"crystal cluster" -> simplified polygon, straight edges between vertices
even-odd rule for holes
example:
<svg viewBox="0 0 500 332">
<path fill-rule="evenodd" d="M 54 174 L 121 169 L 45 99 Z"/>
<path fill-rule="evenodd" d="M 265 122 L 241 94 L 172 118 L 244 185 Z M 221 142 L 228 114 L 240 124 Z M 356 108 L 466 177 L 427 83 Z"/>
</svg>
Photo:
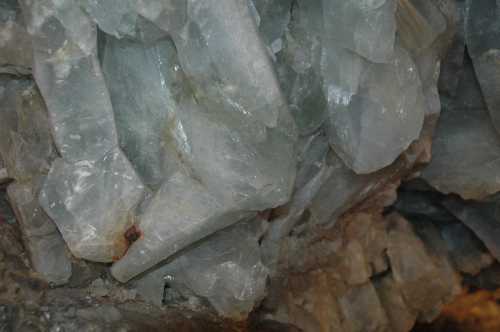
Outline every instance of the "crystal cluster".
<svg viewBox="0 0 500 332">
<path fill-rule="evenodd" d="M 273 320 L 290 322 L 308 331 L 407 331 L 416 320 L 429 320 L 445 301 L 457 293 L 459 273 L 476 274 L 500 257 L 497 235 L 496 192 L 500 191 L 498 120 L 498 12 L 495 1 L 411 0 L 27 0 L 8 0 L 0 4 L 0 183 L 12 180 L 7 191 L 35 270 L 47 281 L 57 285 L 66 283 L 80 260 L 111 264 L 111 275 L 118 281 L 137 288 L 142 298 L 157 304 L 185 299 L 192 305 L 201 298 L 223 316 L 243 320 L 271 288 L 268 301 Z M 428 183 L 409 185 L 395 198 L 394 186 L 410 174 Z M 347 227 L 345 238 L 330 233 L 338 220 L 356 226 Z M 373 205 L 357 214 L 350 209 L 369 198 Z M 424 163 L 430 164 L 417 175 L 411 172 Z M 385 215 L 380 209 L 390 206 L 393 212 Z M 423 226 L 418 223 L 421 218 L 433 221 Z M 316 271 L 324 263 L 331 271 Z M 450 192 L 462 197 L 445 197 Z"/>
</svg>

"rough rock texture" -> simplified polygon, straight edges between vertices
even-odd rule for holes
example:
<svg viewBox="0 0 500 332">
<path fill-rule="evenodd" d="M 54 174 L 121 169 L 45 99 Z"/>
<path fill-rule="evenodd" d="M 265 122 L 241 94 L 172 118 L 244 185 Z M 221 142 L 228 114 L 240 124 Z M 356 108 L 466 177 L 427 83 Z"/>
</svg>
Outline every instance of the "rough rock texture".
<svg viewBox="0 0 500 332">
<path fill-rule="evenodd" d="M 26 29 L 24 22 L 24 18 L 17 0 L 5 0 L 0 5 L 0 73 L 4 74 L 23 75 L 27 75 L 31 72 L 32 62 L 32 50 L 31 39 Z"/>
<path fill-rule="evenodd" d="M 26 247 L 29 253 L 33 269 L 37 272 L 47 281 L 54 284 L 65 284 L 71 276 L 71 261 L 64 242 L 54 223 L 48 217 L 38 202 L 40 188 L 55 156 L 55 151 L 49 127 L 45 105 L 34 83 L 28 79 L 11 79 L 5 75 L 0 79 L 2 91 L 0 98 L 2 102 L 0 117 L 0 127 L 1 133 L 0 154 L 5 163 L 5 169 L 8 177 L 16 181 L 8 185 L 7 191 L 8 199 L 14 211 L 22 233 Z"/>
<path fill-rule="evenodd" d="M 431 163 L 423 172 L 422 177 L 437 189 L 445 193 L 456 193 L 466 199 L 482 199 L 498 191 L 500 187 L 498 172 L 500 149 L 500 144 L 497 133 L 492 124 L 470 62 L 466 60 L 465 67 L 457 91 L 457 98 L 444 98 L 442 113 L 433 142 L 433 158 Z"/>
</svg>

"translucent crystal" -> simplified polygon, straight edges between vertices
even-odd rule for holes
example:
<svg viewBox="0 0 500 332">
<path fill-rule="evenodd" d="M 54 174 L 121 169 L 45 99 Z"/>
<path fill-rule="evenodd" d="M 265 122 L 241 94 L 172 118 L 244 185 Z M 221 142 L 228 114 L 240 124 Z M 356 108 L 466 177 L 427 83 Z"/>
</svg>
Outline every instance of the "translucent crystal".
<svg viewBox="0 0 500 332">
<path fill-rule="evenodd" d="M 179 52 L 179 58 L 183 68 L 193 84 L 194 93 L 199 101 L 211 107 L 216 107 L 231 113 L 238 113 L 247 117 L 251 121 L 255 121 L 268 127 L 276 127 L 282 110 L 286 105 L 264 43 L 261 39 L 251 12 L 246 1 L 236 0 L 189 0 L 188 5 L 188 21 L 181 34 L 173 37 Z"/>
<path fill-rule="evenodd" d="M 136 20 L 138 15 L 136 10 L 137 0 L 77 0 L 81 6 L 98 25 L 100 29 L 113 36 L 120 38 L 124 36 L 133 36 L 135 33 Z"/>
<path fill-rule="evenodd" d="M 175 98 L 180 88 L 176 76 L 180 70 L 177 61 L 177 55 L 173 43 L 167 38 L 150 45 L 107 37 L 105 43 L 103 65 L 103 69 L 111 97 L 119 139 L 120 146 L 123 150 L 138 173 L 147 185 L 158 188 L 169 173 L 169 163 L 167 153 L 167 145 L 169 145 L 168 126 L 169 113 L 173 114 L 173 108 L 177 107 Z"/>
<path fill-rule="evenodd" d="M 395 38 L 396 22 L 395 14 L 396 6 L 396 1 L 392 0 L 371 0 L 367 1 L 349 0 L 323 0 L 323 9 L 325 28 L 328 38 L 336 42 L 339 49 L 346 48 L 373 62 L 387 62 L 391 60 Z"/>
<path fill-rule="evenodd" d="M 177 112 L 172 135 L 181 158 L 194 172 L 196 177 L 205 185 L 208 190 L 228 204 L 249 210 L 262 210 L 284 204 L 290 198 L 295 174 L 294 138 L 284 134 L 279 129 L 266 129 L 266 140 L 260 142 L 249 133 L 245 132 L 246 124 L 241 118 L 229 115 L 225 117 L 215 111 L 209 112 L 205 111 L 193 100 L 187 100 L 181 104 Z M 209 150 L 208 146 L 217 147 Z"/>
<path fill-rule="evenodd" d="M 39 183 L 35 182 L 29 182 L 22 184 L 14 183 L 9 185 L 8 190 L 9 200 L 16 214 L 16 218 L 20 226 L 23 236 L 25 246 L 29 254 L 33 269 L 39 273 L 46 281 L 58 285 L 66 283 L 72 275 L 72 269 L 70 256 L 67 251 L 66 244 L 62 238 L 53 221 L 49 219 L 38 203 L 38 193 Z"/>
<path fill-rule="evenodd" d="M 263 297 L 265 293 L 265 287 L 268 270 L 262 263 L 260 257 L 259 238 L 262 231 L 262 221 L 252 220 L 221 231 L 208 238 L 194 248 L 187 251 L 181 256 L 152 272 L 138 281 L 139 292 L 149 300 L 160 305 L 165 286 L 178 292 L 186 297 L 193 295 L 206 298 L 221 316 L 236 319 L 244 318 Z"/>
<path fill-rule="evenodd" d="M 168 179 L 154 196 L 142 215 L 139 216 L 139 220 L 136 227 L 142 236 L 131 245 L 124 257 L 113 265 L 112 273 L 115 278 L 124 282 L 159 263 L 179 251 L 211 234 L 215 231 L 229 226 L 249 214 L 241 212 L 234 206 L 228 205 L 209 192 L 202 183 L 185 174 L 178 172 Z"/>
<path fill-rule="evenodd" d="M 277 65 L 280 83 L 287 98 L 290 109 L 301 135 L 309 135 L 319 128 L 325 120 L 327 103 L 322 87 L 320 60 L 322 45 L 322 37 L 323 25 L 321 0 L 312 0 L 294 4 L 290 23 L 284 37 L 283 51 L 277 55 Z"/>
<path fill-rule="evenodd" d="M 56 145 L 63 158 L 68 161 L 97 160 L 117 144 L 117 139 L 111 103 L 97 57 L 96 38 L 96 27 L 86 14 L 71 0 L 56 1 L 45 0 L 33 2 L 23 0 L 25 7 L 25 14 L 29 19 L 29 31 L 32 35 L 35 48 L 34 58 L 35 64 L 34 75 L 49 110 Z"/>
<path fill-rule="evenodd" d="M 182 28 L 186 21 L 187 17 L 187 13 L 188 1 L 184 0 L 164 0 L 160 1 L 156 0 L 137 0 L 137 11 L 141 16 L 157 25 L 162 30 L 171 34 L 178 32 L 178 30 Z"/>
<path fill-rule="evenodd" d="M 270 46 L 273 50 L 273 53 L 277 53 L 278 49 L 273 49 L 272 44 L 274 45 L 283 43 L 282 38 L 286 30 L 290 20 L 290 13 L 293 0 L 286 0 L 277 2 L 270 0 L 250 0 L 250 2 L 254 4 L 258 17 L 257 25 L 259 26 L 259 31 L 264 40 L 265 43 Z"/>
<path fill-rule="evenodd" d="M 346 164 L 358 173 L 369 173 L 391 164 L 398 156 L 402 152 L 407 149 L 411 142 L 419 137 L 423 122 L 425 110 L 425 106 L 419 77 L 414 62 L 406 51 L 398 47 L 395 51 L 395 56 L 389 64 L 370 64 L 361 59 L 355 61 L 357 55 L 342 53 L 336 62 L 328 61 L 339 70 L 332 77 L 332 81 L 326 80 L 324 88 L 327 94 L 330 112 L 330 140 L 336 151 Z M 344 86 L 338 86 L 337 82 L 343 82 Z"/>
<path fill-rule="evenodd" d="M 118 259 L 124 254 L 128 246 L 125 234 L 133 222 L 132 214 L 135 207 L 143 197 L 144 187 L 130 164 L 121 151 L 114 149 L 109 152 L 100 159 L 94 162 L 86 161 L 69 164 L 62 159 L 55 160 L 40 195 L 40 202 L 44 209 L 57 225 L 72 253 L 77 257 L 99 262 L 110 262 Z"/>
</svg>

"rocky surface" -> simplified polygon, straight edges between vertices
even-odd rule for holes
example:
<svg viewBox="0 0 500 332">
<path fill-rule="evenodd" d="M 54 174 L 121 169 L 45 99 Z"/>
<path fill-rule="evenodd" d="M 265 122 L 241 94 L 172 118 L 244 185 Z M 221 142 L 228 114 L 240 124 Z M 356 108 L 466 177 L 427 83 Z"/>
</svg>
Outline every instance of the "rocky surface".
<svg viewBox="0 0 500 332">
<path fill-rule="evenodd" d="M 468 287 L 500 288 L 498 231 L 499 147 L 497 109 L 497 6 L 495 1 L 411 0 L 348 1 L 344 0 L 169 0 L 83 1 L 65 0 L 8 0 L 0 4 L 0 331 L 114 331 L 159 330 L 200 331 L 390 331 L 405 332 L 437 318 L 442 308 Z"/>
</svg>

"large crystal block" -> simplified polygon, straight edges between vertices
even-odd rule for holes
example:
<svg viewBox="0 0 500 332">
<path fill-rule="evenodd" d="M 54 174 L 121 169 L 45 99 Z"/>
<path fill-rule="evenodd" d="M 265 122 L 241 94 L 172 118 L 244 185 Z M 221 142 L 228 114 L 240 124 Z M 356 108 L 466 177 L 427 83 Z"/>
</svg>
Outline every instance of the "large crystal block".
<svg viewBox="0 0 500 332">
<path fill-rule="evenodd" d="M 249 213 L 240 212 L 236 207 L 226 204 L 208 191 L 201 182 L 179 171 L 166 181 L 151 200 L 135 226 L 136 232 L 141 236 L 131 246 L 124 257 L 113 265 L 112 270 L 113 276 L 119 280 L 124 282 L 159 263 L 177 252 L 215 232 L 232 224 L 248 215 Z"/>
<path fill-rule="evenodd" d="M 260 256 L 259 238 L 263 230 L 263 222 L 258 220 L 252 220 L 223 230 L 208 238 L 193 249 L 187 250 L 184 254 L 142 278 L 138 282 L 139 292 L 148 300 L 159 305 L 164 301 L 168 304 L 168 299 L 162 299 L 165 286 L 171 291 L 176 291 L 187 298 L 193 295 L 206 298 L 221 316 L 236 319 L 244 318 L 248 312 L 252 310 L 255 304 L 262 299 L 265 294 L 265 288 L 268 269 L 262 264 Z"/>
<path fill-rule="evenodd" d="M 112 108 L 108 92 L 97 57 L 96 37 L 97 33 L 95 25 L 73 0 L 55 1 L 45 0 L 33 2 L 23 0 L 26 9 L 25 14 L 29 19 L 29 30 L 33 37 L 35 66 L 34 75 L 48 108 L 52 124 L 56 146 L 64 159 L 68 161 L 96 160 L 100 158 L 117 144 L 117 139 Z"/>
<path fill-rule="evenodd" d="M 72 273 L 72 269 L 70 256 L 67 250 L 66 244 L 62 238 L 53 221 L 49 219 L 40 206 L 38 200 L 38 191 L 39 185 L 36 181 L 23 184 L 14 183 L 9 185 L 8 190 L 9 201 L 13 207 L 22 232 L 25 246 L 29 254 L 31 263 L 34 270 L 38 272 L 46 281 L 56 285 L 64 284 L 68 281 Z"/>
<path fill-rule="evenodd" d="M 323 9 L 325 29 L 327 38 L 337 44 L 338 49 L 348 49 L 354 52 L 372 62 L 387 62 L 391 60 L 394 45 L 396 25 L 395 10 L 396 12 L 396 0 L 357 1 L 359 0 L 323 0 Z"/>
<path fill-rule="evenodd" d="M 230 204 L 249 210 L 261 210 L 284 204 L 290 197 L 295 176 L 295 160 L 294 139 L 277 129 L 266 129 L 265 140 L 260 142 L 249 133 L 245 132 L 245 123 L 241 118 L 229 115 L 225 117 L 215 111 L 207 112 L 192 100 L 183 102 L 176 115 L 173 136 L 182 161 L 189 166 L 202 183 L 214 194 Z"/>
<path fill-rule="evenodd" d="M 252 122 L 257 122 L 268 127 L 277 127 L 281 111 L 287 106 L 282 94 L 265 45 L 261 39 L 257 26 L 246 0 L 189 0 L 188 5 L 188 21 L 181 33 L 175 35 L 174 39 L 179 52 L 179 58 L 182 65 L 193 86 L 196 98 L 202 103 L 232 113 L 238 113 Z"/>
<path fill-rule="evenodd" d="M 330 112 L 330 140 L 336 151 L 348 166 L 358 173 L 369 173 L 389 165 L 398 157 L 400 153 L 407 149 L 411 142 L 418 138 L 423 124 L 425 109 L 423 94 L 417 69 L 409 54 L 403 49 L 398 47 L 395 51 L 395 56 L 389 64 L 371 64 L 359 58 L 354 54 L 331 49 L 338 54 L 329 61 L 329 68 L 334 67 L 326 72 L 327 77 L 324 88 L 327 95 Z M 332 51 L 326 56 L 332 56 Z"/>
<path fill-rule="evenodd" d="M 133 210 L 143 197 L 144 187 L 131 165 L 120 150 L 114 148 L 97 161 L 81 161 L 70 165 L 62 159 L 55 160 L 51 170 L 44 184 L 40 197 L 41 204 L 49 216 L 53 219 L 73 254 L 77 257 L 99 262 L 110 262 L 119 259 L 125 252 L 129 244 L 125 236 L 128 229 L 133 223 Z"/>
<path fill-rule="evenodd" d="M 103 69 L 110 93 L 114 111 L 120 146 L 145 183 L 151 187 L 158 188 L 169 173 L 168 146 L 171 145 L 168 133 L 169 125 L 169 116 L 177 106 L 176 99 L 178 93 L 181 88 L 176 77 L 180 71 L 174 44 L 167 38 L 150 45 L 108 37 L 105 42 L 103 65 Z"/>
</svg>

